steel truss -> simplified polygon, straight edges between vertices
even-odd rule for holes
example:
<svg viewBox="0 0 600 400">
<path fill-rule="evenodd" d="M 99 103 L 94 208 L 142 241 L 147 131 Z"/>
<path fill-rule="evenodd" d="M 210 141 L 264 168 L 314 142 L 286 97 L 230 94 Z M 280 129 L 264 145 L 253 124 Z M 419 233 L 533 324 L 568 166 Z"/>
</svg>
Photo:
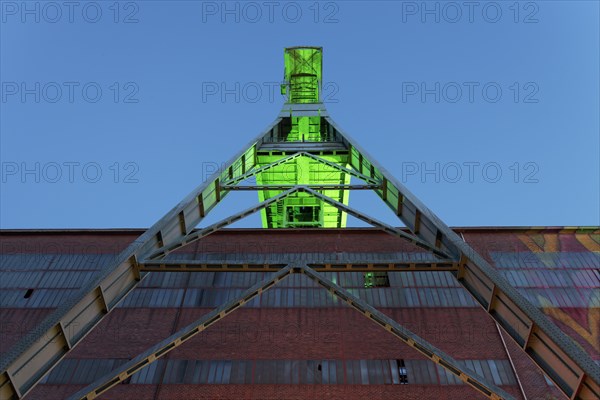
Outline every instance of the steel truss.
<svg viewBox="0 0 600 400">
<path fill-rule="evenodd" d="M 371 320 L 377 323 L 411 347 L 435 362 L 481 393 L 493 400 L 508 399 L 514 400 L 514 398 L 468 368 L 385 315 L 306 265 L 294 265 L 285 267 L 243 293 L 237 298 L 212 311 L 119 367 L 74 394 L 68 400 L 90 400 L 95 398 L 117 384 L 124 381 L 144 367 L 155 361 L 205 329 L 218 321 L 253 298 L 274 285 L 290 273 L 296 272 L 303 273 L 333 294 L 347 303 Z"/>
<path fill-rule="evenodd" d="M 0 399 L 21 399 L 103 319 L 151 271 L 205 271 L 220 270 L 241 271 L 272 270 L 277 278 L 291 272 L 285 265 L 264 261 L 259 264 L 165 259 L 169 253 L 282 199 L 298 191 L 303 191 L 345 212 L 429 251 L 436 257 L 427 262 L 407 262 L 403 260 L 367 260 L 358 264 L 325 259 L 309 268 L 300 265 L 300 270 L 379 324 L 490 398 L 508 398 L 498 389 L 486 383 L 448 356 L 422 340 L 325 279 L 315 271 L 374 270 L 451 270 L 457 280 L 560 389 L 571 399 L 600 399 L 600 369 L 585 351 L 553 324 L 515 289 L 489 264 L 409 191 L 378 164 L 330 119 L 322 104 L 286 104 L 275 122 L 206 182 L 198 187 L 123 251 L 95 277 L 22 339 L 0 359 Z M 274 163 L 279 165 L 298 157 L 310 157 L 320 162 L 325 161 L 319 155 L 329 152 L 346 152 L 350 161 L 348 166 L 331 166 L 363 180 L 385 202 L 413 234 L 408 233 L 371 218 L 319 192 L 324 189 L 307 185 L 281 188 L 284 192 L 238 214 L 202 229 L 195 230 L 206 215 L 244 180 L 275 165 L 257 166 L 258 153 L 282 151 L 284 159 Z M 327 136 L 334 139 L 330 142 L 298 143 L 278 140 L 280 123 L 292 114 L 322 117 L 328 126 Z M 354 185 L 339 185 L 335 190 L 352 190 Z M 143 366 L 136 364 L 123 373 L 133 373 Z M 203 324 L 217 321 L 209 318 L 198 322 L 198 327 Z M 212 312 L 220 315 L 226 310 L 220 308 Z M 264 190 L 257 184 L 254 190 Z"/>
</svg>

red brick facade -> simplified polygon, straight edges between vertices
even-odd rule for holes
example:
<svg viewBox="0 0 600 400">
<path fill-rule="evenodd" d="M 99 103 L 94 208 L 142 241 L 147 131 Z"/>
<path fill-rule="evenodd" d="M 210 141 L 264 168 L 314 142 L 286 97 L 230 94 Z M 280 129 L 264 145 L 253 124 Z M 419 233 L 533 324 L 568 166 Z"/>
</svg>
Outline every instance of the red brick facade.
<svg viewBox="0 0 600 400">
<path fill-rule="evenodd" d="M 254 308 L 244 307 L 167 355 L 171 359 L 233 360 L 316 359 L 348 360 L 371 359 L 401 359 L 416 360 L 424 358 L 351 308 Z M 502 388 L 519 399 L 523 399 L 522 389 L 529 400 L 564 399 L 558 390 L 548 385 L 540 371 L 520 349 L 504 334 L 504 341 L 492 319 L 482 309 L 473 307 L 396 307 L 380 309 L 409 329 L 459 360 L 508 360 L 515 366 L 518 384 Z M 161 384 L 125 384 L 115 387 L 102 397 L 108 399 L 387 399 L 479 399 L 484 397 L 465 385 L 409 385 L 292 384 L 288 385 L 256 384 Z M 319 230 L 305 229 L 273 232 L 257 230 L 226 230 L 218 232 L 185 248 L 183 252 L 264 253 L 328 252 L 417 252 L 421 251 L 399 239 L 373 229 Z M 127 359 L 132 357 L 206 313 L 210 308 L 117 308 L 67 357 L 76 359 L 103 358 Z M 9 231 L 0 232 L 2 254 L 34 253 L 99 253 L 114 254 L 126 247 L 142 231 L 126 231 L 21 232 Z M 554 229 L 538 232 L 515 230 L 492 230 L 462 229 L 463 238 L 491 262 L 493 252 L 531 252 L 536 242 L 544 252 L 544 246 L 575 252 L 596 251 L 589 248 L 590 241 L 581 241 L 574 233 Z M 0 309 L 2 352 L 6 352 L 21 336 L 51 312 L 47 309 L 9 308 Z M 62 399 L 76 391 L 80 385 L 39 384 L 29 395 L 29 399 Z M 526 241 L 518 235 L 555 235 L 556 239 Z M 600 358 L 593 344 L 575 337 L 595 359 Z M 572 328 L 559 322 L 559 326 L 569 334 L 576 333 Z M 588 309 L 574 309 L 572 313 L 587 313 Z"/>
</svg>

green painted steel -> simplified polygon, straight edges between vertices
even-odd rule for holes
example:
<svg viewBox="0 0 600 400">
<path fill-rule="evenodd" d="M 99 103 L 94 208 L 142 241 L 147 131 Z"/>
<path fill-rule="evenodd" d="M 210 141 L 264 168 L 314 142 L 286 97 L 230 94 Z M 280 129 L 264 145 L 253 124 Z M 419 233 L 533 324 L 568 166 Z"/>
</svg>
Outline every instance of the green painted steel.
<svg viewBox="0 0 600 400">
<path fill-rule="evenodd" d="M 387 272 L 368 272 L 364 274 L 364 288 L 386 287 L 390 286 L 389 282 L 389 278 Z"/>
<path fill-rule="evenodd" d="M 339 227 L 345 227 L 347 218 L 345 213 L 307 193 L 297 193 L 261 211 L 262 224 L 264 228 Z M 323 110 L 321 99 L 322 75 L 322 47 L 293 47 L 284 49 L 284 81 L 281 86 L 281 93 L 286 96 L 286 104 L 319 104 Z M 258 185 L 297 185 L 350 184 L 351 175 L 319 161 L 306 156 L 300 156 L 255 175 Z M 279 144 L 330 142 L 332 138 L 328 137 L 324 118 L 320 116 L 308 116 L 296 115 L 292 112 L 290 116 L 285 118 Z M 273 163 L 295 153 L 294 151 L 285 151 L 285 146 L 281 151 L 257 152 L 256 161 L 257 168 Z M 336 152 L 318 152 L 312 153 L 326 160 L 344 167 L 349 166 L 348 151 L 338 151 Z M 321 193 L 347 205 L 349 190 L 322 190 Z M 259 198 L 261 202 L 281 193 L 281 190 L 259 190 Z"/>
<path fill-rule="evenodd" d="M 316 103 L 320 102 L 320 96 L 322 81 L 322 47 L 293 47 L 284 49 L 284 59 L 285 63 L 284 78 L 284 82 L 281 87 L 282 94 L 287 94 L 289 103 Z"/>
</svg>

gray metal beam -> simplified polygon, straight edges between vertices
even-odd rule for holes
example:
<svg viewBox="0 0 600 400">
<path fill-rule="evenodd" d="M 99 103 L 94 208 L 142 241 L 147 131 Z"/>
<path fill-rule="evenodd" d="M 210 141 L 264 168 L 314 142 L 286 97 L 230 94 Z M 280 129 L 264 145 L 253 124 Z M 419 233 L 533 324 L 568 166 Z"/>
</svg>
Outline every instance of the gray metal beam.
<svg viewBox="0 0 600 400">
<path fill-rule="evenodd" d="M 284 164 L 301 156 L 305 156 L 337 170 L 348 174 L 364 181 L 367 183 L 378 185 L 377 188 L 381 189 L 380 182 L 364 174 L 362 174 L 354 170 L 335 163 L 310 153 L 302 151 L 300 151 L 274 162 L 252 170 L 241 176 L 233 180 L 227 181 L 222 183 L 222 187 L 233 186 L 244 180 L 256 175 L 257 174 L 268 170 L 279 165 Z"/>
<path fill-rule="evenodd" d="M 307 187 L 314 190 L 370 190 L 381 189 L 381 184 L 361 185 L 328 184 L 323 184 L 321 185 L 304 185 Z M 296 187 L 298 186 L 292 184 L 284 185 L 277 185 L 231 185 L 221 186 L 222 190 L 235 191 L 243 191 L 278 190 L 284 190 Z"/>
<path fill-rule="evenodd" d="M 451 373 L 470 386 L 490 399 L 496 400 L 503 399 L 515 399 L 513 397 L 454 359 L 450 356 L 423 339 L 373 307 L 363 300 L 355 296 L 345 289 L 334 283 L 323 275 L 306 266 L 300 266 L 301 272 L 303 273 L 333 294 L 360 312 L 369 319 L 384 328 L 402 341 Z"/>
<path fill-rule="evenodd" d="M 285 142 L 277 141 L 271 143 L 265 142 L 257 148 L 257 153 L 266 153 L 274 151 L 299 152 L 303 151 L 306 152 L 327 152 L 334 151 L 338 152 L 343 151 L 347 151 L 347 148 L 340 142 Z"/>
<path fill-rule="evenodd" d="M 300 152 L 296 153 L 269 164 L 263 166 L 259 168 L 255 168 L 233 179 L 223 182 L 223 186 L 227 186 L 234 185 L 247 179 L 257 174 L 268 170 L 279 165 L 284 164 L 297 158 L 305 154 L 306 153 Z"/>
<path fill-rule="evenodd" d="M 291 266 L 287 266 L 246 290 L 238 297 L 213 310 L 142 353 L 114 370 L 106 374 L 68 398 L 72 400 L 94 399 L 111 388 L 127 379 L 137 372 L 176 348 L 217 322 L 221 321 L 225 317 L 277 283 L 294 271 Z"/>
<path fill-rule="evenodd" d="M 308 265 L 315 270 L 321 272 L 382 272 L 423 271 L 435 271 L 439 272 L 448 271 L 456 272 L 458 268 L 458 263 L 452 260 L 444 260 L 440 259 L 412 261 L 388 260 L 342 260 L 331 258 L 333 259 L 324 259 L 318 262 L 309 262 Z M 139 263 L 141 271 L 170 272 L 178 271 L 183 272 L 187 271 L 210 272 L 260 272 L 275 271 L 284 267 L 288 264 L 266 259 L 262 261 L 200 260 L 144 260 Z"/>
<path fill-rule="evenodd" d="M 343 166 L 330 161 L 318 156 L 308 153 L 304 153 L 306 156 L 326 165 L 327 165 L 340 171 L 348 174 L 362 180 L 366 182 L 380 185 L 381 182 L 373 178 L 352 169 L 347 168 Z"/>
</svg>

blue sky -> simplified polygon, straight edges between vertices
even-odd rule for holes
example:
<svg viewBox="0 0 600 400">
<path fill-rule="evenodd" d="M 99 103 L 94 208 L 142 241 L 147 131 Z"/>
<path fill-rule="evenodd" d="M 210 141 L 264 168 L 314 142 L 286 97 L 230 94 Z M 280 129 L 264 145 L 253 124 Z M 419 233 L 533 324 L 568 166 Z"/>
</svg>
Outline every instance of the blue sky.
<svg viewBox="0 0 600 400">
<path fill-rule="evenodd" d="M 81 228 L 148 227 L 275 119 L 283 101 L 275 86 L 283 76 L 283 47 L 302 45 L 323 46 L 326 106 L 336 122 L 450 226 L 567 226 L 600 224 L 599 6 L 597 1 L 477 2 L 425 2 L 357 1 L 255 2 L 143 1 L 49 2 L 1 1 L 0 48 L 2 189 L 0 195 L 0 228 Z M 386 220 L 388 212 L 374 197 L 352 193 L 350 205 Z M 218 218 L 258 201 L 253 193 L 231 195 L 211 218 Z M 256 226 L 256 217 L 240 222 L 237 226 Z"/>
</svg>

